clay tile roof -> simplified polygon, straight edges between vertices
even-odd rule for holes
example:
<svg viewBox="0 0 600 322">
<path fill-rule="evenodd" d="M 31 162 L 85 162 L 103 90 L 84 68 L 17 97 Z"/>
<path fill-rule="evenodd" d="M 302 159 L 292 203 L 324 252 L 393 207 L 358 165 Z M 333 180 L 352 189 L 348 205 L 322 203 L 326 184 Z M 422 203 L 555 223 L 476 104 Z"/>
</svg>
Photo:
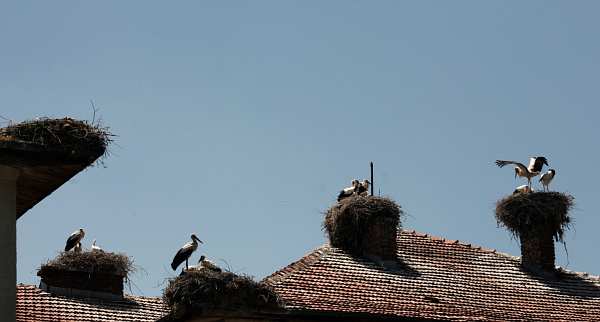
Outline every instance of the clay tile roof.
<svg viewBox="0 0 600 322">
<path fill-rule="evenodd" d="M 282 298 L 289 310 L 301 314 L 343 314 L 347 317 L 366 314 L 375 316 L 441 320 L 470 320 L 493 321 L 540 320 L 565 321 L 598 321 L 600 314 L 600 281 L 598 277 L 560 270 L 559 277 L 551 279 L 533 275 L 522 270 L 519 258 L 455 241 L 447 241 L 414 232 L 401 231 L 398 238 L 398 257 L 401 264 L 398 268 L 382 268 L 366 260 L 352 257 L 339 249 L 328 246 L 323 246 L 265 279 Z"/>
<path fill-rule="evenodd" d="M 65 321 L 74 322 L 87 321 L 134 321 L 138 322 L 151 321 L 156 321 L 167 314 L 168 310 L 160 298 L 129 296 L 120 301 L 105 301 L 87 298 L 73 298 L 61 296 L 56 296 L 41 290 L 35 286 L 19 284 L 17 288 L 16 320 L 20 322 Z"/>
</svg>

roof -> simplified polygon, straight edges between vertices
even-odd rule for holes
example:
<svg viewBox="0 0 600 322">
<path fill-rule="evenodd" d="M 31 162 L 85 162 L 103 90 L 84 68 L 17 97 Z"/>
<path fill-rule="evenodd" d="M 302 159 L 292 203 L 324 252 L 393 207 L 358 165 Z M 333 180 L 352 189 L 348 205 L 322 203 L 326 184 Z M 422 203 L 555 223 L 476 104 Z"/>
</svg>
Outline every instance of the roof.
<svg viewBox="0 0 600 322">
<path fill-rule="evenodd" d="M 17 180 L 17 195 L 16 205 L 17 219 L 34 206 L 74 176 L 92 164 L 106 152 L 106 146 L 110 141 L 108 132 L 96 125 L 68 118 L 58 119 L 42 119 L 14 124 L 0 129 L 0 165 L 19 169 L 20 174 Z M 57 142 L 51 144 L 52 140 Z M 81 135 L 79 131 L 86 135 Z"/>
<path fill-rule="evenodd" d="M 17 287 L 16 320 L 20 322 L 65 321 L 73 322 L 86 321 L 134 321 L 138 322 L 155 321 L 168 314 L 168 309 L 160 298 L 131 296 L 127 296 L 121 301 L 111 301 L 88 298 L 79 298 L 60 296 L 56 296 L 41 290 L 35 286 L 19 284 Z"/>
<path fill-rule="evenodd" d="M 560 270 L 557 278 L 545 278 L 525 272 L 520 265 L 520 259 L 488 249 L 408 231 L 400 231 L 397 239 L 399 264 L 398 268 L 384 268 L 366 260 L 352 257 L 340 249 L 325 245 L 308 254 L 296 262 L 276 272 L 265 279 L 281 297 L 290 311 L 302 314 L 318 314 L 334 313 L 339 316 L 376 315 L 382 317 L 451 320 L 505 321 L 510 320 L 597 321 L 600 314 L 600 277 Z"/>
</svg>

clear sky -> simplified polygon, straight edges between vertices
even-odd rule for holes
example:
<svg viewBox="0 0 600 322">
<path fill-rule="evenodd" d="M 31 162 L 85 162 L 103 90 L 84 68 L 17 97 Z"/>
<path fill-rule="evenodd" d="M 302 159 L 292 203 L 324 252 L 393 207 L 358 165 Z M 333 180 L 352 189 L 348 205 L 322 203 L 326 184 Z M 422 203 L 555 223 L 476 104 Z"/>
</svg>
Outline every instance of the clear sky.
<svg viewBox="0 0 600 322">
<path fill-rule="evenodd" d="M 106 125 L 118 136 L 105 167 L 92 168 L 82 172 L 18 220 L 18 282 L 37 284 L 36 268 L 63 248 L 66 237 L 78 227 L 86 228 L 85 248 L 95 237 L 102 248 L 132 255 L 141 269 L 133 278 L 135 294 L 160 295 L 166 278 L 174 276 L 168 264 L 193 231 L 205 242 L 200 252 L 235 271 L 262 278 L 324 243 L 321 213 L 333 203 L 337 192 L 355 177 L 367 178 L 369 161 L 375 161 L 376 190 L 395 199 L 407 212 L 403 227 L 519 255 L 518 243 L 495 224 L 494 203 L 524 181 L 514 179 L 512 169 L 498 169 L 492 162 L 499 158 L 526 161 L 530 155 L 545 155 L 557 173 L 553 188 L 576 196 L 575 229 L 567 232 L 568 261 L 562 246 L 557 245 L 558 263 L 573 270 L 600 274 L 598 189 L 600 74 L 599 1 L 413 1 L 191 1 L 187 2 L 115 1 L 21 1 L 0 3 L 0 115 L 16 122 L 40 116 L 91 119 L 90 99 L 94 100 Z"/>
</svg>

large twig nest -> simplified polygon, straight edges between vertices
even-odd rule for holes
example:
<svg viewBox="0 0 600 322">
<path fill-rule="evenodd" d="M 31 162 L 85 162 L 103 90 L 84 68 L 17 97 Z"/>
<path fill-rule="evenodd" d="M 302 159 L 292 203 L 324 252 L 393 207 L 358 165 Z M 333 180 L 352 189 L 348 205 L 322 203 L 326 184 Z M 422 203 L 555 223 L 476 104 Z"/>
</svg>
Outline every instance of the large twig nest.
<svg viewBox="0 0 600 322">
<path fill-rule="evenodd" d="M 77 120 L 70 118 L 53 119 L 47 118 L 41 118 L 14 124 L 10 124 L 6 127 L 0 129 L 0 140 L 5 141 L 20 141 L 41 146 L 47 149 L 63 151 L 75 155 L 89 155 L 92 160 L 106 153 L 108 144 L 112 141 L 113 135 L 109 132 L 107 127 L 103 127 L 99 122 L 93 123 Z"/>
<path fill-rule="evenodd" d="M 497 202 L 495 214 L 498 224 L 506 227 L 517 239 L 521 236 L 534 236 L 547 233 L 551 233 L 556 241 L 563 241 L 564 232 L 569 229 L 572 219 L 568 212 L 574 207 L 574 197 L 565 193 L 553 192 L 535 192 L 531 193 L 521 193 L 505 197 Z"/>
<path fill-rule="evenodd" d="M 229 272 L 223 272 L 207 269 L 189 270 L 184 274 L 170 280 L 168 285 L 163 293 L 163 298 L 172 311 L 172 315 L 179 318 L 190 312 L 200 313 L 212 310 L 243 311 L 275 310 L 281 306 L 280 299 L 268 285 L 256 282 L 250 276 L 239 275 Z"/>
<path fill-rule="evenodd" d="M 400 217 L 403 213 L 399 205 L 389 198 L 370 196 L 354 196 L 337 203 L 327 210 L 323 224 L 323 229 L 327 232 L 330 244 L 335 247 L 341 248 L 350 252 L 358 255 L 362 254 L 365 239 L 369 238 L 368 232 L 373 223 L 379 221 L 384 221 L 396 230 L 400 225 Z"/>
<path fill-rule="evenodd" d="M 99 273 L 116 275 L 126 277 L 135 270 L 133 260 L 125 255 L 101 251 L 88 251 L 79 253 L 70 251 L 68 252 L 62 252 L 54 259 L 42 264 L 38 271 L 38 276 L 44 278 L 46 273 L 58 271 L 78 271 L 94 273 Z"/>
</svg>

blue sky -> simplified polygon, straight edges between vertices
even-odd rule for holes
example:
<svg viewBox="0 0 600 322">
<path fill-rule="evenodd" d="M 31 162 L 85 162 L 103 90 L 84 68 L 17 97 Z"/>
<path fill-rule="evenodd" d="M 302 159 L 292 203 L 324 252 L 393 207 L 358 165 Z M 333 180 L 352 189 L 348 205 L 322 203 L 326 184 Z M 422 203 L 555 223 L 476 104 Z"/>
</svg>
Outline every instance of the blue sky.
<svg viewBox="0 0 600 322">
<path fill-rule="evenodd" d="M 492 162 L 499 158 L 527 161 L 528 156 L 545 155 L 557 173 L 553 188 L 576 196 L 575 229 L 567 233 L 568 262 L 562 247 L 557 247 L 558 263 L 573 270 L 600 274 L 597 252 L 600 205 L 596 202 L 600 173 L 594 164 L 598 161 L 600 58 L 598 2 L 516 1 L 401 2 L 397 1 L 287 1 L 141 2 L 21 2 L 0 4 L 0 116 L 16 121 L 42 116 L 91 119 L 90 99 L 94 100 L 106 125 L 118 136 L 106 165 L 82 172 L 18 220 L 18 282 L 37 284 L 36 268 L 64 247 L 65 237 L 80 226 L 87 230 L 85 247 L 95 238 L 103 248 L 132 255 L 141 269 L 133 278 L 135 294 L 160 295 L 165 279 L 174 275 L 168 266 L 175 252 L 195 232 L 205 243 L 200 252 L 235 271 L 262 278 L 326 242 L 321 228 L 322 212 L 333 203 L 337 191 L 355 177 L 366 178 L 369 161 L 375 161 L 376 190 L 395 199 L 407 212 L 403 227 L 484 246 L 519 256 L 519 244 L 495 224 L 494 202 L 524 182 L 515 180 L 511 169 L 498 169 Z"/>
</svg>

